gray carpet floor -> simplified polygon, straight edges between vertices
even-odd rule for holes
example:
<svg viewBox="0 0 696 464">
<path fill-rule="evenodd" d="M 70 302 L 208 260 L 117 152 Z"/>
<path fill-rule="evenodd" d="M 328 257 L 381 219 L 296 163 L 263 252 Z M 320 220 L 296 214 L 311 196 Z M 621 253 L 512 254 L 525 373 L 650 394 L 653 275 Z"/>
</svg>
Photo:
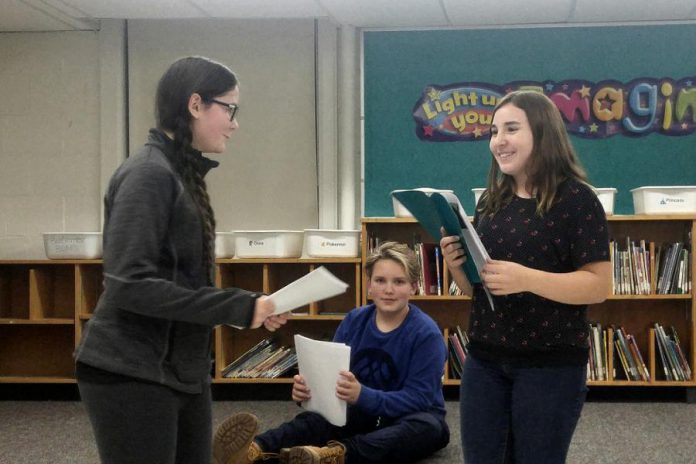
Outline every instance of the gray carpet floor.
<svg viewBox="0 0 696 464">
<path fill-rule="evenodd" d="M 643 402 L 637 403 L 587 402 L 570 448 L 568 463 L 575 464 L 646 463 L 683 464 L 696 463 L 696 404 Z M 97 452 L 85 412 L 80 401 L 0 401 L 0 464 L 94 464 L 98 462 Z M 214 426 L 230 414 L 241 411 L 252 411 L 260 418 L 262 428 L 273 427 L 297 414 L 297 407 L 290 401 L 214 401 Z M 451 445 L 424 461 L 430 464 L 462 463 L 458 426 L 458 402 L 447 401 L 448 421 L 452 429 Z"/>
</svg>

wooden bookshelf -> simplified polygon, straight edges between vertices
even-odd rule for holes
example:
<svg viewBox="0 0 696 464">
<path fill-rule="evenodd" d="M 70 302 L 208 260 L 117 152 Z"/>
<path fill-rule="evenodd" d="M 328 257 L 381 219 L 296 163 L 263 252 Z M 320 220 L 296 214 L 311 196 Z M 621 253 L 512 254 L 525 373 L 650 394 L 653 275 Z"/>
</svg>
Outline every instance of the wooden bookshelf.
<svg viewBox="0 0 696 464">
<path fill-rule="evenodd" d="M 81 337 L 84 325 L 92 316 L 103 289 L 103 268 L 101 260 L 5 260 L 0 263 L 0 383 L 74 383 L 74 364 L 72 355 Z M 361 258 L 261 259 L 216 259 L 216 286 L 223 287 L 235 286 L 269 294 L 322 265 L 350 286 L 347 293 L 294 310 L 289 323 L 274 334 L 283 345 L 292 345 L 294 332 L 315 338 L 330 338 L 347 311 L 360 304 Z M 214 331 L 215 359 L 213 381 L 219 383 L 291 383 L 291 378 L 273 379 L 229 379 L 222 377 L 221 372 L 226 365 L 270 333 L 265 330 L 237 330 L 230 327 L 216 327 Z"/>
<path fill-rule="evenodd" d="M 294 333 L 317 339 L 331 340 L 335 331 L 346 312 L 360 304 L 361 298 L 360 288 L 361 264 L 360 258 L 327 258 L 293 259 L 277 258 L 279 259 L 218 259 L 217 287 L 233 286 L 270 294 L 321 266 L 325 267 L 338 278 L 349 284 L 348 290 L 343 294 L 293 310 L 289 322 L 272 334 L 265 330 L 238 330 L 231 327 L 223 326 L 215 328 L 215 370 L 212 382 L 225 384 L 242 383 L 276 383 L 283 384 L 293 382 L 290 377 L 267 379 L 226 378 L 222 376 L 222 370 L 234 360 L 265 338 L 273 335 L 282 346 L 290 347 L 294 345 Z"/>
<path fill-rule="evenodd" d="M 72 354 L 81 336 L 84 323 L 91 318 L 102 290 L 102 260 L 6 260 L 0 263 L 0 383 L 70 383 L 75 381 Z M 370 236 L 413 244 L 414 233 L 424 241 L 435 243 L 413 218 L 363 218 L 362 223 L 361 258 L 265 259 L 216 259 L 218 287 L 236 286 L 270 294 L 295 279 L 323 265 L 351 286 L 345 294 L 295 310 L 289 322 L 275 334 L 281 344 L 292 345 L 294 333 L 298 333 L 317 339 L 331 339 L 336 328 L 348 310 L 367 302 L 366 287 L 362 270 Z M 589 306 L 588 319 L 607 325 L 622 326 L 635 337 L 651 373 L 650 382 L 620 380 L 612 375 L 609 380 L 589 382 L 591 386 L 630 387 L 695 387 L 696 380 L 683 382 L 667 381 L 662 375 L 652 329 L 654 322 L 676 327 L 692 372 L 696 355 L 696 302 L 692 293 L 675 295 L 612 295 L 603 303 Z M 624 216 L 608 217 L 611 238 L 624 241 L 627 236 L 635 240 L 662 242 L 682 241 L 690 245 L 696 229 L 696 215 Z M 213 382 L 223 384 L 286 384 L 292 382 L 289 377 L 278 379 L 228 379 L 220 374 L 227 365 L 271 333 L 264 330 L 240 330 L 222 325 L 214 329 L 214 363 Z M 424 295 L 414 297 L 413 301 L 435 319 L 443 332 L 458 325 L 466 330 L 472 301 L 468 296 Z M 449 287 L 450 278 L 445 265 L 442 271 L 443 291 Z M 447 369 L 443 385 L 458 386 L 460 381 L 450 377 Z M 691 261 L 692 277 L 696 267 Z M 609 358 L 613 363 L 613 347 Z"/>
<path fill-rule="evenodd" d="M 630 387 L 696 387 L 696 380 L 682 381 L 666 381 L 661 371 L 652 328 L 654 322 L 658 322 L 666 326 L 674 326 L 679 333 L 681 344 L 693 372 L 696 355 L 696 302 L 692 293 L 686 294 L 610 295 L 604 303 L 589 306 L 588 311 L 588 320 L 599 322 L 604 326 L 622 326 L 635 337 L 650 372 L 650 382 L 619 380 L 612 370 L 621 366 L 612 366 L 614 351 L 610 343 L 609 350 L 610 375 L 607 381 L 588 381 L 589 386 Z M 624 242 L 627 236 L 634 240 L 654 241 L 659 243 L 682 241 L 691 249 L 691 238 L 696 234 L 696 215 L 608 215 L 610 238 Z M 414 218 L 373 217 L 362 219 L 362 256 L 367 256 L 370 237 L 378 237 L 381 241 L 394 240 L 413 245 L 415 236 L 425 242 L 436 243 L 440 240 L 429 236 Z M 433 317 L 440 327 L 445 338 L 450 329 L 458 325 L 465 331 L 468 327 L 471 299 L 465 296 L 443 296 L 428 295 L 414 297 L 412 301 Z M 459 380 L 450 377 L 450 369 L 445 370 L 444 385 L 459 385 Z M 449 287 L 450 279 L 445 267 L 443 278 L 443 290 Z M 366 286 L 363 280 L 363 303 L 367 302 Z M 692 259 L 690 264 L 692 277 L 696 268 Z"/>
</svg>

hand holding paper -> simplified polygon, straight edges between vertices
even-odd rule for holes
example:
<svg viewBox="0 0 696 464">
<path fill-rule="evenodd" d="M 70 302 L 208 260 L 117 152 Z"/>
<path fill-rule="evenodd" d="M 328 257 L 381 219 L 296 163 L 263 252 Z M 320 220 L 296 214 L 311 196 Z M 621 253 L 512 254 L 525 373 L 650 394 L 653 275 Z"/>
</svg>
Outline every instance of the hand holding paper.
<svg viewBox="0 0 696 464">
<path fill-rule="evenodd" d="M 350 347 L 345 344 L 313 340 L 296 334 L 294 337 L 300 375 L 305 379 L 306 384 L 311 390 L 311 399 L 304 403 L 305 409 L 319 413 L 334 425 L 341 426 L 346 425 L 347 403 L 336 396 L 336 384 L 339 378 L 339 372 L 349 370 L 350 358 Z"/>
</svg>

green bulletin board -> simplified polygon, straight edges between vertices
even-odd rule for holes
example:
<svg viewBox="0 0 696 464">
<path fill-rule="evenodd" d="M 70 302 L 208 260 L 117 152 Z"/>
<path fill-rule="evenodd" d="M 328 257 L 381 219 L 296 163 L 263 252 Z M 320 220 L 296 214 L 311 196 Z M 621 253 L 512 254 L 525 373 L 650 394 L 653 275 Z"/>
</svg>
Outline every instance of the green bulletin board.
<svg viewBox="0 0 696 464">
<path fill-rule="evenodd" d="M 414 111 L 428 86 L 444 86 L 459 83 L 482 83 L 499 87 L 516 81 L 559 82 L 572 80 L 629 83 L 639 78 L 677 80 L 696 79 L 696 25 L 665 25 L 659 26 L 569 27 L 451 30 L 386 31 L 367 31 L 363 32 L 364 114 L 364 216 L 392 216 L 393 210 L 389 192 L 395 189 L 422 187 L 454 189 L 469 214 L 473 214 L 474 198 L 471 189 L 485 186 L 491 158 L 486 137 L 471 141 L 426 141 L 417 136 Z M 588 138 L 571 135 L 572 141 L 593 185 L 600 188 L 613 187 L 618 189 L 614 209 L 614 214 L 633 214 L 631 189 L 642 186 L 681 185 L 696 185 L 696 132 L 678 136 L 662 134 L 656 131 L 641 135 L 619 134 L 604 138 Z M 681 118 L 694 127 L 696 110 L 690 107 Z"/>
</svg>

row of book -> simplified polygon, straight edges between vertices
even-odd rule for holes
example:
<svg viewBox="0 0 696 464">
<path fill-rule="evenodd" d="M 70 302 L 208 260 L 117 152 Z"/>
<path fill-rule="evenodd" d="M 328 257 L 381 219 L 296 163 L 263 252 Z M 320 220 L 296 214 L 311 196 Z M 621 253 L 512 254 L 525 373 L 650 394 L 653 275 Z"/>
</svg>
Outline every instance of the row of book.
<svg viewBox="0 0 696 464">
<path fill-rule="evenodd" d="M 691 379 L 691 370 L 680 344 L 678 335 L 674 327 L 670 327 L 669 332 L 665 330 L 662 325 L 655 323 L 654 327 L 656 340 L 657 350 L 659 354 L 665 377 L 667 380 L 678 381 L 685 381 Z"/>
<path fill-rule="evenodd" d="M 613 344 L 614 360 L 611 378 L 615 380 L 650 381 L 650 372 L 634 336 L 621 327 L 604 327 L 599 323 L 589 323 L 589 342 L 590 348 L 587 371 L 587 380 L 598 381 L 610 380 L 608 344 Z M 222 374 L 225 378 L 276 378 L 297 370 L 297 358 L 294 348 L 283 347 L 273 338 L 265 338 L 259 342 L 224 368 Z M 676 329 L 672 327 L 666 330 L 662 325 L 655 323 L 654 330 L 659 358 L 655 361 L 662 370 L 667 381 L 684 381 L 691 380 L 692 374 L 688 361 L 682 349 Z M 449 355 L 449 377 L 460 380 L 463 366 L 467 356 L 469 340 L 465 331 L 458 326 L 449 330 L 447 343 Z"/>
<path fill-rule="evenodd" d="M 456 326 L 456 328 L 450 329 L 448 337 L 449 365 L 449 376 L 453 379 L 461 379 L 462 369 L 468 353 L 468 346 L 469 340 L 466 332 L 461 330 L 460 326 Z"/>
<path fill-rule="evenodd" d="M 607 346 L 608 340 L 608 331 L 602 327 L 601 323 L 590 323 L 588 339 L 589 345 L 589 355 L 587 369 L 587 379 L 594 381 L 608 380 L 607 366 L 609 365 L 608 360 L 608 351 Z"/>
<path fill-rule="evenodd" d="M 621 249 L 617 241 L 610 241 L 610 255 L 613 268 L 613 293 L 619 295 L 668 294 L 683 294 L 690 293 L 691 289 L 690 254 L 683 242 L 668 243 L 660 245 L 642 240 L 636 242 L 627 237 L 625 244 L 625 249 Z"/>
<path fill-rule="evenodd" d="M 290 371 L 297 369 L 297 357 L 294 347 L 286 347 L 282 346 L 273 338 L 265 338 L 236 359 L 223 369 L 222 375 L 227 378 L 276 378 L 282 376 Z"/>
<path fill-rule="evenodd" d="M 589 328 L 590 332 L 588 337 L 590 348 L 587 371 L 587 380 L 600 381 L 609 380 L 610 374 L 613 380 L 650 381 L 651 377 L 643 356 L 634 336 L 621 327 L 604 328 L 601 323 L 590 323 Z M 655 361 L 659 368 L 663 369 L 665 381 L 686 381 L 691 379 L 691 370 L 680 344 L 676 330 L 673 326 L 666 330 L 659 323 L 654 323 L 654 330 L 659 358 Z M 613 344 L 614 359 L 612 372 L 609 372 L 609 352 L 608 347 L 609 343 Z"/>
<path fill-rule="evenodd" d="M 418 284 L 418 295 L 443 295 L 443 259 L 440 248 L 437 244 L 430 243 L 416 242 L 414 245 L 414 250 L 420 266 L 420 272 Z"/>
<path fill-rule="evenodd" d="M 614 330 L 614 343 L 615 351 L 622 367 L 626 380 L 643 381 L 650 381 L 650 375 L 649 370 L 645 363 L 641 352 L 636 342 L 635 338 L 632 334 L 628 334 L 622 326 Z"/>
</svg>

